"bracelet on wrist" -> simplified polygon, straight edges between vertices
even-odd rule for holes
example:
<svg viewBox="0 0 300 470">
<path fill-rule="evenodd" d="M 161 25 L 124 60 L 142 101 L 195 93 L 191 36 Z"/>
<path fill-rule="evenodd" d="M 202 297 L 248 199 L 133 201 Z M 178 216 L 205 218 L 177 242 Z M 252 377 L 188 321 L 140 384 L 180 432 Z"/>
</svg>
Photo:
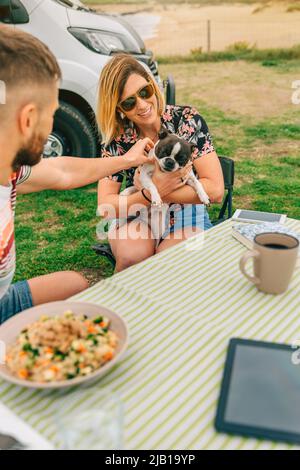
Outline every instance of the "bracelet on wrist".
<svg viewBox="0 0 300 470">
<path fill-rule="evenodd" d="M 152 203 L 151 199 L 149 199 L 145 193 L 144 194 L 145 188 L 142 188 L 141 191 L 143 196 L 148 202 Z"/>
</svg>

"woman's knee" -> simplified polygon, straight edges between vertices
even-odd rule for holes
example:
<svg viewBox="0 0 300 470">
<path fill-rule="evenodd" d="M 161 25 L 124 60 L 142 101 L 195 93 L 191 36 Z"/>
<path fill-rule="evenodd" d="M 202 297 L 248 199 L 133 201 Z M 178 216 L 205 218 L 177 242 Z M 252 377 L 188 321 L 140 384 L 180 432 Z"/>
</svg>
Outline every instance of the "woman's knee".
<svg viewBox="0 0 300 470">
<path fill-rule="evenodd" d="M 74 289 L 75 290 L 79 293 L 85 290 L 89 287 L 89 284 L 87 280 L 84 276 L 79 273 L 74 271 L 70 271 L 69 274 L 69 282 L 70 286 L 72 285 Z"/>
<path fill-rule="evenodd" d="M 71 296 L 81 292 L 85 290 L 89 287 L 89 283 L 83 275 L 78 272 L 72 271 L 64 271 L 57 273 L 53 273 L 54 276 L 56 276 L 56 282 L 58 286 L 60 282 L 64 285 L 64 290 L 67 296 Z"/>
<path fill-rule="evenodd" d="M 146 259 L 154 254 L 155 250 L 155 241 L 151 235 L 150 228 L 145 226 L 143 232 L 137 230 L 135 221 L 122 227 L 116 231 L 109 234 L 109 242 L 116 260 L 116 270 L 117 272 L 121 271 Z"/>
<path fill-rule="evenodd" d="M 142 261 L 148 258 L 154 254 L 154 244 L 142 244 L 134 246 L 130 248 L 126 247 L 123 249 L 117 251 L 116 260 L 116 271 L 121 271 Z"/>
<path fill-rule="evenodd" d="M 178 230 L 173 233 L 169 234 L 159 245 L 156 250 L 156 253 L 160 253 L 166 249 L 176 245 L 190 238 L 203 232 L 203 229 L 196 227 L 187 227 L 183 229 L 185 230 Z"/>
</svg>

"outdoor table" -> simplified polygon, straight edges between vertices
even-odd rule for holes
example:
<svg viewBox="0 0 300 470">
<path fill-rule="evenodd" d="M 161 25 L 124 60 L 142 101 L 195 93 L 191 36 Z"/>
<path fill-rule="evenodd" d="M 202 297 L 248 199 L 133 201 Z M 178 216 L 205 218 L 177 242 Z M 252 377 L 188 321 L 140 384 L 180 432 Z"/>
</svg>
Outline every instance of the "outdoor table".
<svg viewBox="0 0 300 470">
<path fill-rule="evenodd" d="M 288 291 L 281 295 L 267 295 L 258 291 L 239 271 L 239 259 L 247 249 L 231 236 L 232 221 L 229 220 L 201 234 L 122 272 L 102 281 L 73 299 L 100 304 L 117 312 L 127 320 L 130 334 L 129 348 L 123 360 L 109 373 L 93 385 L 97 389 L 107 387 L 120 394 L 125 410 L 125 449 L 274 449 L 296 447 L 268 441 L 235 437 L 216 433 L 213 425 L 228 343 L 231 337 L 238 337 L 277 342 L 290 343 L 300 338 L 300 269 L 295 271 Z M 55 411 L 57 391 L 49 393 L 17 387 L 0 381 L 0 400 L 46 437 L 55 441 L 53 418 Z M 300 232 L 300 221 L 287 219 L 286 226 Z"/>
</svg>

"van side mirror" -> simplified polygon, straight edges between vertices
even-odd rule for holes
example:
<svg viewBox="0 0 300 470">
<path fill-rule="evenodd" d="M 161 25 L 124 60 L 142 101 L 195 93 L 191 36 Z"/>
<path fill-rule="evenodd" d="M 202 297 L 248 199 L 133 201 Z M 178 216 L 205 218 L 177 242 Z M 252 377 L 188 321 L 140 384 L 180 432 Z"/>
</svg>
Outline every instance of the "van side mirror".
<svg viewBox="0 0 300 470">
<path fill-rule="evenodd" d="M 20 0 L 2 0 L 0 7 L 0 22 L 8 24 L 24 24 L 29 22 L 29 17 L 28 13 L 26 9 Z"/>
<path fill-rule="evenodd" d="M 23 4 L 22 4 L 20 0 L 11 0 L 11 10 L 13 22 L 15 24 L 24 24 L 29 22 L 29 16 L 27 11 Z"/>
</svg>

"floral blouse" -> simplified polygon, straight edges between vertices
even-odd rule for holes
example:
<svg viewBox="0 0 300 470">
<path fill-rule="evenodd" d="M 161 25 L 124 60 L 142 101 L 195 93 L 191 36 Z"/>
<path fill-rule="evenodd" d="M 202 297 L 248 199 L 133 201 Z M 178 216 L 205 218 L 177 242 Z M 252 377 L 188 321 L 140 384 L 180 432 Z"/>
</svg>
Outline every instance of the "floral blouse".
<svg viewBox="0 0 300 470">
<path fill-rule="evenodd" d="M 193 160 L 210 153 L 214 151 L 214 147 L 212 141 L 206 122 L 196 109 L 189 106 L 181 106 L 167 105 L 161 119 L 162 125 L 170 132 L 178 136 L 195 145 L 195 149 L 192 156 Z M 125 129 L 124 133 L 114 140 L 107 146 L 101 145 L 101 157 L 121 156 L 126 153 L 139 139 L 138 130 L 131 122 Z M 132 186 L 134 177 L 135 167 L 131 169 L 116 173 L 106 178 L 121 183 L 126 175 L 126 187 Z"/>
</svg>

